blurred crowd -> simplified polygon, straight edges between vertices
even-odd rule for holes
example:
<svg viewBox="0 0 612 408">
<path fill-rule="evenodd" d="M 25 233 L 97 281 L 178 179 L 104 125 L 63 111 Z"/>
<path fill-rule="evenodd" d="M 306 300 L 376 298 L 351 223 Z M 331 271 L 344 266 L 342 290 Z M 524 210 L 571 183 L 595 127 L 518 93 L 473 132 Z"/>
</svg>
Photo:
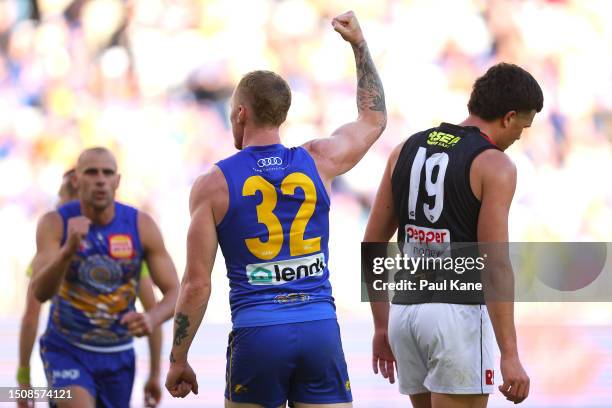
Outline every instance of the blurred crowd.
<svg viewBox="0 0 612 408">
<path fill-rule="evenodd" d="M 289 81 L 294 100 L 281 134 L 286 145 L 296 145 L 315 137 L 323 137 L 356 116 L 354 60 L 349 46 L 331 29 L 331 17 L 349 9 L 356 11 L 385 87 L 389 117 L 387 130 L 363 161 L 333 185 L 331 263 L 339 266 L 357 250 L 371 202 L 390 150 L 413 133 L 444 121 L 458 123 L 468 115 L 466 106 L 473 81 L 494 63 L 504 61 L 519 64 L 532 73 L 544 90 L 545 106 L 523 138 L 508 151 L 518 166 L 519 180 L 510 220 L 510 236 L 512 241 L 612 241 L 612 186 L 606 175 L 612 174 L 612 24 L 612 2 L 605 0 L 105 0 L 1 0 L 0 9 L 0 267 L 5 278 L 0 293 L 0 311 L 19 311 L 26 284 L 25 269 L 35 250 L 34 234 L 37 217 L 54 206 L 62 173 L 71 166 L 82 148 L 103 144 L 117 153 L 122 180 L 118 199 L 149 211 L 159 222 L 171 253 L 181 271 L 184 264 L 185 233 L 188 223 L 187 199 L 192 181 L 216 161 L 234 152 L 228 121 L 228 102 L 234 86 L 243 74 L 254 69 L 272 69 Z M 337 289 L 340 303 L 359 300 L 359 282 Z"/>
</svg>

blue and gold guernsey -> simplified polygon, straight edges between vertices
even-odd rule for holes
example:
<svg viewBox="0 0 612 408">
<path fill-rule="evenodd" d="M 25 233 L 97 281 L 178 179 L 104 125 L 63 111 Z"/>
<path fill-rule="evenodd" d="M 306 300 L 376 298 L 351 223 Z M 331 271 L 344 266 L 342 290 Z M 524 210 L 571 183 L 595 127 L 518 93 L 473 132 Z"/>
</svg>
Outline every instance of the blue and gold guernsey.
<svg viewBox="0 0 612 408">
<path fill-rule="evenodd" d="M 111 352 L 125 350 L 132 347 L 132 337 L 128 332 L 126 326 L 119 323 L 124 314 L 135 309 L 135 301 L 138 291 L 140 273 L 143 256 L 143 251 L 139 237 L 137 224 L 138 210 L 115 201 L 115 216 L 109 224 L 103 225 L 91 224 L 89 231 L 71 263 L 57 294 L 53 297 L 48 322 L 48 331 L 59 335 L 76 346 L 90 351 Z M 58 209 L 63 221 L 63 229 L 62 246 L 66 239 L 67 223 L 70 218 L 81 215 L 80 203 L 75 201 L 66 204 Z"/>
<path fill-rule="evenodd" d="M 317 170 L 313 159 L 303 147 L 287 148 L 280 144 L 262 146 L 250 146 L 216 164 L 224 174 L 229 190 L 229 206 L 226 214 L 217 227 L 218 240 L 225 259 L 230 286 L 230 302 L 233 328 L 263 326 L 336 318 L 328 270 L 329 197 Z"/>
</svg>

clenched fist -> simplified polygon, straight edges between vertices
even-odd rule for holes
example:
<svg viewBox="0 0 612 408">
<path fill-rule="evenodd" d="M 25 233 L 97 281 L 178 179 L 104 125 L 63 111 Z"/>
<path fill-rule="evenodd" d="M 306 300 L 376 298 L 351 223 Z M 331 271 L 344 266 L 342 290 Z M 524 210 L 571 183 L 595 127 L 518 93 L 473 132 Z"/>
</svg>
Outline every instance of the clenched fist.
<svg viewBox="0 0 612 408">
<path fill-rule="evenodd" d="M 87 217 L 83 216 L 77 216 L 69 219 L 67 225 L 67 230 L 65 246 L 67 250 L 71 253 L 76 252 L 79 248 L 83 239 L 84 239 L 88 232 L 91 224 L 91 222 Z"/>
<path fill-rule="evenodd" d="M 120 324 L 127 325 L 129 333 L 133 336 L 139 337 L 146 336 L 150 335 L 153 331 L 154 325 L 150 316 L 146 313 L 140 313 L 132 311 L 125 314 L 121 319 Z"/>
<path fill-rule="evenodd" d="M 363 34 L 358 21 L 355 15 L 352 11 L 349 11 L 340 15 L 339 15 L 332 20 L 332 25 L 335 30 L 341 35 L 343 39 L 350 43 L 352 45 L 358 45 L 364 41 Z"/>
</svg>

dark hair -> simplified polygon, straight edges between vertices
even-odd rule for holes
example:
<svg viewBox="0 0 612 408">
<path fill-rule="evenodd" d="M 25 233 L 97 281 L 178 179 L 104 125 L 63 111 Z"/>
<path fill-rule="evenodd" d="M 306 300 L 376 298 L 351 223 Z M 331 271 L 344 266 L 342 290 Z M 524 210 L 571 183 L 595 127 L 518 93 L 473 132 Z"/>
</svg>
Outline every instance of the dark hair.
<svg viewBox="0 0 612 408">
<path fill-rule="evenodd" d="M 237 87 L 236 94 L 246 102 L 253 111 L 254 115 L 254 122 L 259 125 L 266 125 L 279 126 L 285 121 L 291 102 L 291 91 L 286 81 L 280 76 L 274 72 L 262 70 L 250 72 L 243 76 Z"/>
<path fill-rule="evenodd" d="M 502 117 L 510 111 L 525 112 L 535 111 L 540 112 L 543 106 L 543 93 L 538 83 L 529 72 L 514 64 L 500 63 L 493 66 L 482 76 L 475 81 L 468 105 L 469 113 L 488 121 Z"/>
</svg>

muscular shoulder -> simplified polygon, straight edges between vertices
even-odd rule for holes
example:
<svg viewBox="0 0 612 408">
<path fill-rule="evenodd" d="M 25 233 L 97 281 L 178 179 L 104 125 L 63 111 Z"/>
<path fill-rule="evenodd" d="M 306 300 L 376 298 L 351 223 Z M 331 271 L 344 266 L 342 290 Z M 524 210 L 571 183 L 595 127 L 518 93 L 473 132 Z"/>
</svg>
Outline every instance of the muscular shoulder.
<svg viewBox="0 0 612 408">
<path fill-rule="evenodd" d="M 480 199 L 482 195 L 482 189 L 488 187 L 493 188 L 514 190 L 516 183 L 516 167 L 507 155 L 501 151 L 496 149 L 488 149 L 477 155 L 472 163 L 470 171 L 470 179 L 473 191 L 475 196 Z"/>
<path fill-rule="evenodd" d="M 196 207 L 206 203 L 212 207 L 215 219 L 218 223 L 226 213 L 229 202 L 228 197 L 229 195 L 227 182 L 224 175 L 220 169 L 215 165 L 209 170 L 197 178 L 193 185 L 190 196 L 189 204 L 190 208 L 190 213 L 194 211 Z"/>
<path fill-rule="evenodd" d="M 514 180 L 516 176 L 516 167 L 514 164 L 506 154 L 496 149 L 488 149 L 476 156 L 472 164 L 473 168 L 487 178 L 501 181 L 509 178 Z"/>
<path fill-rule="evenodd" d="M 58 211 L 49 211 L 42 216 L 39 220 L 37 230 L 48 235 L 57 236 L 61 237 L 63 230 L 63 221 L 61 216 Z"/>
<path fill-rule="evenodd" d="M 36 232 L 36 240 L 38 251 L 44 250 L 48 248 L 60 247 L 64 229 L 62 217 L 57 211 L 52 211 L 46 213 L 39 219 Z"/>
</svg>

